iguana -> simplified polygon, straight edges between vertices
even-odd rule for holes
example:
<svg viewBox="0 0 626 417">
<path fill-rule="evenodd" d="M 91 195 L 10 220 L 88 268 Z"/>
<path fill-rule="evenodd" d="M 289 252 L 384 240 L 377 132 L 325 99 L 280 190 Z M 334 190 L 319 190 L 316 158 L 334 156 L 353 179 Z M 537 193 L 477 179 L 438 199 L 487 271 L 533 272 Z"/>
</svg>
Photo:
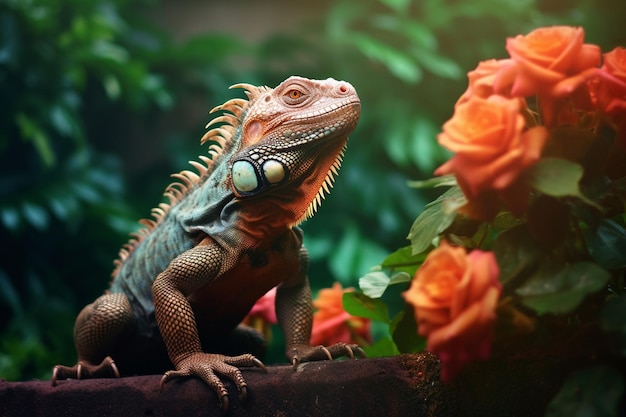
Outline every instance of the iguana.
<svg viewBox="0 0 626 417">
<path fill-rule="evenodd" d="M 162 203 L 152 211 L 153 218 L 139 221 L 145 226 L 121 249 L 109 290 L 83 309 L 75 321 L 74 336 L 79 362 L 71 367 L 60 365 L 54 367 L 52 377 L 53 386 L 59 379 L 119 376 L 118 366 L 126 372 L 149 373 L 164 359 L 176 369 L 165 372 L 160 386 L 174 378 L 193 376 L 201 378 L 216 392 L 224 409 L 228 409 L 228 392 L 220 377 L 233 380 L 243 400 L 247 395 L 247 386 L 239 367 L 266 368 L 256 356 L 241 351 L 232 356 L 231 341 L 246 342 L 249 333 L 238 325 L 258 299 L 277 285 L 276 306 L 278 321 L 285 335 L 287 359 L 295 366 L 300 362 L 363 354 L 357 345 L 341 343 L 326 347 L 309 345 L 312 322 L 311 293 L 307 277 L 308 255 L 302 243 L 303 234 L 297 225 L 314 214 L 332 185 L 341 163 L 348 136 L 355 128 L 360 115 L 360 99 L 350 83 L 331 79 L 313 80 L 293 76 L 273 89 L 238 83 L 230 88 L 244 88 L 248 99 L 234 98 L 211 110 L 221 114 L 209 123 L 201 143 L 210 143 L 208 156 L 199 156 L 200 162 L 190 162 L 197 172 L 185 170 L 172 176 L 177 179 L 164 192 L 170 203 Z"/>
</svg>

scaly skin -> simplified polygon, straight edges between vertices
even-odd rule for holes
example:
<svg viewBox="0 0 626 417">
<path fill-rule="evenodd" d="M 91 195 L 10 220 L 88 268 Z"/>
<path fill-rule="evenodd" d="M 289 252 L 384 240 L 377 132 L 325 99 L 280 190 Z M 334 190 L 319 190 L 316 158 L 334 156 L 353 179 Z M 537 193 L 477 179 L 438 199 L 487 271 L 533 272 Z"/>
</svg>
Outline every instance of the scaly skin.
<svg viewBox="0 0 626 417">
<path fill-rule="evenodd" d="M 175 378 L 193 376 L 201 378 L 216 392 L 224 409 L 228 408 L 228 393 L 220 377 L 234 381 L 242 397 L 247 395 L 247 385 L 238 367 L 266 367 L 253 354 L 243 353 L 257 339 L 254 334 L 238 325 L 258 298 L 277 285 L 276 316 L 285 335 L 287 357 L 294 366 L 303 361 L 327 359 L 361 352 L 359 346 L 340 343 L 329 347 L 309 345 L 312 321 L 311 294 L 307 277 L 308 259 L 297 224 L 314 214 L 339 167 L 348 136 L 355 128 L 360 114 L 360 103 L 354 88 L 348 83 L 329 79 L 321 81 L 291 77 L 274 89 L 243 84 L 237 86 L 245 89 L 249 100 L 234 99 L 215 109 L 224 113 L 208 125 L 215 125 L 201 141 L 210 143 L 210 158 L 200 157 L 203 163 L 191 162 L 198 172 L 185 171 L 174 175 L 178 180 L 165 191 L 171 202 L 153 210 L 154 219 L 141 221 L 145 226 L 121 252 L 109 291 L 82 310 L 76 321 L 74 334 L 79 360 L 74 367 L 58 365 L 54 368 L 52 380 L 119 375 L 117 363 L 133 372 L 151 372 L 166 353 L 175 369 L 165 372 L 161 385 Z"/>
</svg>

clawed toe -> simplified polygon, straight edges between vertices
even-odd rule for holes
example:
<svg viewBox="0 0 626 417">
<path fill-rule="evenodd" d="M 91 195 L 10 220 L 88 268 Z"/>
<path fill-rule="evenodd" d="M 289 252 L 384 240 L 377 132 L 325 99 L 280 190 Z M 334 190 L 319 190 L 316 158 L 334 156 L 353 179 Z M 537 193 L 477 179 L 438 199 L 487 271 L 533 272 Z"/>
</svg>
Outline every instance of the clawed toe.
<svg viewBox="0 0 626 417">
<path fill-rule="evenodd" d="M 60 365 L 56 365 L 53 369 L 51 381 L 52 385 L 56 386 L 59 380 L 70 379 L 75 379 L 79 380 L 84 379 L 97 378 L 112 377 L 119 378 L 120 374 L 116 365 L 112 358 L 106 356 L 100 364 L 94 365 L 87 361 L 80 361 L 75 365 L 71 367 Z"/>
<path fill-rule="evenodd" d="M 230 380 L 235 384 L 239 393 L 239 397 L 242 402 L 247 401 L 248 395 L 247 385 L 239 368 L 240 367 L 256 367 L 267 373 L 267 367 L 258 359 L 252 355 L 247 354 L 234 357 L 199 352 L 190 355 L 181 360 L 176 363 L 176 370 L 172 370 L 165 373 L 161 379 L 159 388 L 163 389 L 164 385 L 173 379 L 182 377 L 195 376 L 203 380 L 217 395 L 223 411 L 227 412 L 230 406 L 229 394 L 220 377 Z"/>
<path fill-rule="evenodd" d="M 291 350 L 291 362 L 294 369 L 302 362 L 325 360 L 332 360 L 346 355 L 350 359 L 355 359 L 356 356 L 362 357 L 366 357 L 365 353 L 361 347 L 355 344 L 338 343 L 327 347 L 323 346 L 316 346 L 300 345 L 294 346 Z"/>
</svg>

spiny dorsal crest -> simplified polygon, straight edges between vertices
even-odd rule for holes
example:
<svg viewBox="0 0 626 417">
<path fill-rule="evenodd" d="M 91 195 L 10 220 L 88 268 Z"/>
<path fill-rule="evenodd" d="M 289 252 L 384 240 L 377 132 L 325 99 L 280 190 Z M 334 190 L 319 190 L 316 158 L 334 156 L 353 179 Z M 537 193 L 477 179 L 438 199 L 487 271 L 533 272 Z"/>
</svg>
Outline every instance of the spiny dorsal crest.
<svg viewBox="0 0 626 417">
<path fill-rule="evenodd" d="M 325 178 L 318 192 L 315 197 L 311 202 L 307 209 L 304 217 L 298 221 L 296 225 L 314 216 L 318 209 L 321 205 L 327 194 L 329 194 L 330 190 L 333 186 L 335 178 L 338 175 L 346 148 L 346 144 L 337 156 Z"/>
<path fill-rule="evenodd" d="M 171 175 L 177 180 L 168 185 L 163 195 L 168 198 L 169 203 L 161 203 L 151 211 L 152 219 L 142 219 L 138 222 L 144 226 L 135 232 L 131 233 L 131 238 L 128 243 L 124 244 L 120 250 L 118 259 L 114 261 L 115 268 L 111 276 L 115 277 L 124 262 L 133 251 L 165 217 L 172 206 L 179 202 L 204 177 L 212 172 L 215 161 L 234 145 L 234 133 L 242 123 L 245 112 L 251 102 L 260 95 L 271 90 L 267 87 L 242 83 L 231 86 L 230 88 L 242 88 L 249 99 L 234 98 L 210 110 L 210 114 L 222 112 L 219 116 L 215 117 L 206 125 L 207 129 L 211 128 L 200 140 L 201 144 L 210 143 L 208 152 L 209 156 L 199 155 L 200 161 L 190 161 L 190 163 L 197 172 L 186 170 Z"/>
</svg>

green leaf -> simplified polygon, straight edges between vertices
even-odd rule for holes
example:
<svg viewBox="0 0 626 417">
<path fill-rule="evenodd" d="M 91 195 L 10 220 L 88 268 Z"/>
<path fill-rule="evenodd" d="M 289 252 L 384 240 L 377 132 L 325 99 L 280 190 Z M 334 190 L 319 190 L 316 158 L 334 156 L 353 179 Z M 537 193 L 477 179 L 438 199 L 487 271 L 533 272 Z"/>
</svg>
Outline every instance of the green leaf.
<svg viewBox="0 0 626 417">
<path fill-rule="evenodd" d="M 412 277 L 409 273 L 403 272 L 399 272 L 391 276 L 391 277 L 382 271 L 376 270 L 370 272 L 359 278 L 359 287 L 364 294 L 372 298 L 380 298 L 387 289 L 389 285 L 403 284 L 411 281 Z"/>
<path fill-rule="evenodd" d="M 444 186 L 456 186 L 457 184 L 456 177 L 453 175 L 443 175 L 445 176 L 436 177 L 425 180 L 410 181 L 407 183 L 409 187 L 418 189 L 425 188 L 434 188 Z"/>
<path fill-rule="evenodd" d="M 401 167 L 408 168 L 411 164 L 410 154 L 407 149 L 413 139 L 410 133 L 410 125 L 408 115 L 404 114 L 400 109 L 393 109 L 389 126 L 386 129 L 386 139 L 383 143 L 385 150 L 393 162 Z"/>
<path fill-rule="evenodd" d="M 601 313 L 601 323 L 602 329 L 606 332 L 612 333 L 616 338 L 615 343 L 611 345 L 611 350 L 618 353 L 621 357 L 626 357 L 626 320 L 623 319 L 626 317 L 626 294 L 621 294 L 618 296 L 611 296 L 607 301 Z"/>
<path fill-rule="evenodd" d="M 413 163 L 423 172 L 433 172 L 441 162 L 445 151 L 437 142 L 436 138 L 441 129 L 440 125 L 435 123 L 423 115 L 411 115 L 411 122 L 410 140 L 405 152 L 409 154 Z"/>
<path fill-rule="evenodd" d="M 421 22 L 411 19 L 406 19 L 401 22 L 401 29 L 403 34 L 409 39 L 411 44 L 419 46 L 423 48 L 433 50 L 437 48 L 438 44 L 437 38 L 434 32 L 427 26 L 426 22 Z"/>
<path fill-rule="evenodd" d="M 584 236 L 590 256 L 601 266 L 609 270 L 614 270 L 626 268 L 626 229 L 614 221 L 609 219 L 602 219 L 598 227 L 591 230 L 586 230 Z"/>
<path fill-rule="evenodd" d="M 366 318 L 378 321 L 385 323 L 389 323 L 388 307 L 378 299 L 371 298 L 360 292 L 352 291 L 352 292 L 344 292 L 342 300 L 345 311 L 354 316 Z"/>
<path fill-rule="evenodd" d="M 329 255 L 329 266 L 334 274 L 340 282 L 347 285 L 353 282 L 354 277 L 366 274 L 377 261 L 384 258 L 387 254 L 387 250 L 383 248 L 376 242 L 363 236 L 360 230 L 354 225 L 348 225 L 345 232 L 339 241 L 335 245 L 335 249 Z"/>
<path fill-rule="evenodd" d="M 596 140 L 594 131 L 584 129 L 574 126 L 560 126 L 550 129 L 550 139 L 547 143 L 542 153 L 544 156 L 555 157 L 572 161 L 581 160 Z"/>
<path fill-rule="evenodd" d="M 38 205 L 28 202 L 23 202 L 22 207 L 22 213 L 24 217 L 31 225 L 37 229 L 42 231 L 48 229 L 49 220 L 49 216 L 45 209 Z"/>
<path fill-rule="evenodd" d="M 15 207 L 2 207 L 0 210 L 0 221 L 3 226 L 12 231 L 16 231 L 19 227 L 21 222 L 20 223 L 21 218 L 18 211 Z"/>
<path fill-rule="evenodd" d="M 407 10 L 411 2 L 410 0 L 380 0 L 380 2 L 386 5 L 395 11 L 399 13 L 405 13 Z"/>
<path fill-rule="evenodd" d="M 374 343 L 370 346 L 363 348 L 368 358 L 377 357 L 382 357 L 395 356 L 401 354 L 390 336 L 385 336 Z"/>
<path fill-rule="evenodd" d="M 432 73 L 440 77 L 456 80 L 460 79 L 464 74 L 460 66 L 453 60 L 443 56 L 433 51 L 423 48 L 416 48 L 413 53 L 413 55 L 423 67 L 427 69 Z"/>
<path fill-rule="evenodd" d="M 422 72 L 419 66 L 412 60 L 410 56 L 403 52 L 379 41 L 374 38 L 364 34 L 358 33 L 352 33 L 350 39 L 360 52 L 369 58 L 377 61 L 386 66 L 391 73 L 398 78 L 403 81 L 410 84 L 416 84 L 422 79 Z"/>
<path fill-rule="evenodd" d="M 516 292 L 522 299 L 523 304 L 531 308 L 541 315 L 546 313 L 563 314 L 573 311 L 587 295 L 598 291 L 606 285 L 610 277 L 609 273 L 592 262 L 579 262 L 574 264 L 562 266 L 546 265 L 538 271 L 522 286 L 518 288 Z"/>
<path fill-rule="evenodd" d="M 381 271 L 374 271 L 362 276 L 359 280 L 359 287 L 364 294 L 369 297 L 374 298 L 380 298 L 386 289 L 390 281 L 390 277 L 385 273 Z"/>
<path fill-rule="evenodd" d="M 531 271 L 541 261 L 543 254 L 541 247 L 532 237 L 526 227 L 522 225 L 500 233 L 493 244 L 493 250 L 496 256 L 500 272 L 499 280 L 504 284 L 522 275 Z"/>
<path fill-rule="evenodd" d="M 399 313 L 394 317 L 390 326 L 390 332 L 397 348 L 402 353 L 410 353 L 419 352 L 425 349 L 426 345 L 426 339 L 417 333 L 417 325 L 413 310 L 410 306 L 406 305 L 404 310 Z"/>
<path fill-rule="evenodd" d="M 22 138 L 32 142 L 33 145 L 37 151 L 41 160 L 46 167 L 51 167 L 55 165 L 56 161 L 56 157 L 52 147 L 52 143 L 50 138 L 44 129 L 40 127 L 38 122 L 30 117 L 22 113 L 18 113 L 15 117 L 20 130 Z"/>
<path fill-rule="evenodd" d="M 586 197 L 581 191 L 579 187 L 579 182 L 584 173 L 582 166 L 578 164 L 562 159 L 556 158 L 544 158 L 526 171 L 527 180 L 530 186 L 543 193 L 555 197 L 576 197 L 588 204 L 601 209 L 598 204 Z"/>
<path fill-rule="evenodd" d="M 624 395 L 624 381 L 622 375 L 615 369 L 602 365 L 581 370 L 570 376 L 554 399 L 550 403 L 546 411 L 546 417 L 615 417 L 619 415 L 618 406 Z"/>
<path fill-rule="evenodd" d="M 410 276 L 414 275 L 415 272 L 423 262 L 428 254 L 424 253 L 415 255 L 412 252 L 412 246 L 407 246 L 397 250 L 384 259 L 381 265 L 382 268 L 388 268 L 395 272 L 404 272 Z M 392 278 L 393 282 L 395 278 L 395 274 Z"/>
<path fill-rule="evenodd" d="M 399 272 L 391 276 L 391 280 L 389 281 L 389 285 L 393 285 L 406 283 L 411 282 L 412 278 L 412 274 L 410 274 L 406 272 Z"/>
<path fill-rule="evenodd" d="M 426 205 L 425 209 L 418 217 L 413 224 L 409 233 L 408 238 L 411 242 L 412 246 L 412 253 L 417 254 L 426 250 L 437 236 L 452 224 L 456 216 L 456 210 L 466 203 L 465 196 L 459 187 L 452 187 L 434 201 Z"/>
</svg>

